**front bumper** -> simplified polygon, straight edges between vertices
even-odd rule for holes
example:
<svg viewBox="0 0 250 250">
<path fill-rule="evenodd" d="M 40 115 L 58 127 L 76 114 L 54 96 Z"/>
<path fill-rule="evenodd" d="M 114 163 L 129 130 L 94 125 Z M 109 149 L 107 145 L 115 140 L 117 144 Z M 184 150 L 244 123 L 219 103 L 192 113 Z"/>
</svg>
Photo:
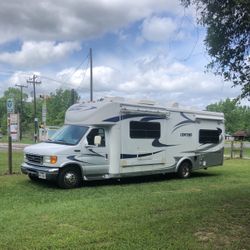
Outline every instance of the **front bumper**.
<svg viewBox="0 0 250 250">
<path fill-rule="evenodd" d="M 59 172 L 59 168 L 57 167 L 44 167 L 40 166 L 32 165 L 26 163 L 22 163 L 21 168 L 22 173 L 25 174 L 29 174 L 37 177 L 37 178 L 49 180 L 56 180 Z"/>
</svg>

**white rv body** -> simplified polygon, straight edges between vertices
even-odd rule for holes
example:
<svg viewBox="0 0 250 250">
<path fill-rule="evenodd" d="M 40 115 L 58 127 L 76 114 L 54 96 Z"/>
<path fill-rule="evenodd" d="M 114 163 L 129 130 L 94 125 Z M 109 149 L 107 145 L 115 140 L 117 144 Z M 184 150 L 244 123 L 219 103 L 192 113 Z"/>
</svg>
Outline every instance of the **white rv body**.
<svg viewBox="0 0 250 250">
<path fill-rule="evenodd" d="M 67 169 L 77 168 L 81 179 L 90 180 L 113 178 L 119 178 L 127 176 L 147 175 L 161 173 L 178 172 L 179 168 L 185 163 L 191 171 L 223 164 L 224 142 L 224 117 L 222 113 L 186 110 L 175 108 L 166 108 L 147 101 L 127 102 L 120 98 L 108 98 L 95 102 L 81 103 L 71 106 L 67 111 L 65 117 L 65 124 L 74 128 L 84 126 L 84 134 L 76 144 L 67 145 L 60 141 L 50 141 L 28 147 L 24 149 L 26 159 L 22 166 L 22 171 L 30 176 L 49 179 L 53 178 L 58 179 L 62 170 Z M 47 158 L 54 155 L 57 159 L 56 163 L 50 163 Z M 101 144 L 95 145 L 95 136 L 100 136 Z"/>
</svg>

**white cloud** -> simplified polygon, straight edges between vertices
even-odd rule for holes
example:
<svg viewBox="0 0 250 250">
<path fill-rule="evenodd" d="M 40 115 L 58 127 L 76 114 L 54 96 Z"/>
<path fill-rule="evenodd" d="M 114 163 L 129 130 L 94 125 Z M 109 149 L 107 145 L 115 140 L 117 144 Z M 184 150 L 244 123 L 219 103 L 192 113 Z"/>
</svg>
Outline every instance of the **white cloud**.
<svg viewBox="0 0 250 250">
<path fill-rule="evenodd" d="M 54 62 L 65 57 L 71 53 L 79 50 L 82 48 L 78 42 L 66 42 L 58 43 L 46 41 L 41 42 L 27 41 L 22 44 L 21 50 L 13 52 L 4 52 L 0 54 L 0 62 L 7 63 L 12 65 L 23 66 L 34 66 L 46 64 Z"/>
<path fill-rule="evenodd" d="M 5 75 L 4 70 L 26 69 L 49 64 L 49 67 L 38 68 L 37 70 L 42 70 L 41 75 L 42 84 L 37 87 L 37 93 L 49 93 L 60 87 L 64 88 L 75 88 L 84 98 L 89 96 L 89 68 L 76 70 L 67 66 L 75 64 L 81 56 L 75 57 L 77 51 L 90 46 L 90 40 L 96 48 L 95 60 L 93 72 L 94 80 L 94 94 L 95 98 L 109 95 L 130 97 L 140 99 L 154 99 L 162 103 L 177 102 L 190 106 L 204 106 L 212 102 L 218 101 L 224 97 L 235 97 L 238 93 L 238 89 L 232 89 L 223 84 L 219 78 L 202 72 L 201 65 L 206 63 L 202 57 L 198 56 L 196 60 L 189 60 L 194 57 L 194 49 L 199 46 L 199 34 L 194 36 L 195 13 L 192 8 L 184 12 L 179 0 L 170 1 L 162 0 L 139 0 L 135 1 L 113 0 L 52 0 L 37 1 L 25 0 L 1 1 L 0 16 L 0 66 Z M 1 92 L 9 86 L 13 87 L 15 83 L 24 83 L 34 72 L 18 72 L 7 79 L 1 75 Z M 116 43 L 110 42 L 110 37 L 120 40 Z M 15 46 L 21 41 L 21 48 L 16 50 Z M 110 32 L 113 36 L 104 36 L 102 35 Z M 26 93 L 32 91 L 31 86 Z M 114 51 L 109 48 L 114 45 Z M 143 58 L 139 55 L 148 55 Z M 59 61 L 59 64 L 52 64 Z"/>
<path fill-rule="evenodd" d="M 140 58 L 134 63 L 125 66 L 121 64 L 120 71 L 106 65 L 98 66 L 93 68 L 94 84 L 94 99 L 106 96 L 121 96 L 129 98 L 142 99 L 151 99 L 163 104 L 178 102 L 181 105 L 190 107 L 195 106 L 201 109 L 211 103 L 217 102 L 226 97 L 234 97 L 239 93 L 239 89 L 231 89 L 229 83 L 223 83 L 221 79 L 209 74 L 205 74 L 183 64 L 176 62 L 172 63 L 164 61 L 164 57 L 158 57 L 158 67 L 151 69 L 147 69 L 138 63 L 149 64 L 156 59 L 152 57 L 150 58 Z M 68 89 L 75 88 L 85 100 L 89 98 L 89 68 L 85 69 L 80 69 L 76 71 L 74 68 L 65 68 L 65 69 L 49 77 L 37 72 L 35 74 L 39 75 L 42 82 L 37 88 L 37 94 L 48 94 L 58 88 Z M 33 72 L 17 72 L 10 77 L 6 82 L 5 87 L 11 86 L 14 87 L 15 83 L 25 83 L 28 78 L 33 74 Z M 24 91 L 30 95 L 32 91 L 32 86 Z M 1 87 L 1 92 L 5 89 Z"/>
<path fill-rule="evenodd" d="M 67 85 L 73 88 L 73 87 L 77 89 L 82 92 L 83 91 L 89 90 L 90 80 L 90 70 L 89 68 L 85 69 L 80 69 L 76 71 L 72 68 L 68 68 L 61 71 L 57 74 L 57 79 L 59 80 L 66 85 Z M 105 66 L 98 66 L 93 68 L 93 78 L 95 91 L 100 92 L 105 91 L 109 91 L 114 87 L 117 82 L 117 76 L 116 72 L 113 68 Z"/>
<path fill-rule="evenodd" d="M 21 83 L 25 85 L 26 81 L 31 75 L 31 72 L 30 74 L 26 72 L 22 71 L 18 71 L 16 72 L 12 75 L 10 77 L 8 80 L 9 85 L 11 85 L 11 87 L 14 87 L 15 84 L 19 84 Z"/>
<path fill-rule="evenodd" d="M 217 102 L 222 98 L 227 96 L 234 97 L 236 92 L 235 90 L 227 87 L 223 87 L 223 83 L 221 79 L 211 74 L 206 74 L 201 71 L 196 70 L 179 62 L 169 62 L 164 56 L 138 58 L 134 63 L 126 64 L 126 66 L 121 63 L 120 70 L 116 70 L 108 66 L 102 66 L 94 67 L 93 71 L 94 79 L 94 94 L 95 98 L 105 96 L 119 96 L 130 97 L 140 99 L 152 99 L 164 104 L 171 102 L 177 102 L 186 106 L 197 106 L 202 109 L 207 105 L 213 102 Z M 64 87 L 73 87 L 82 94 L 83 98 L 88 98 L 89 88 L 89 68 L 85 70 L 78 70 L 75 74 L 73 69 L 66 69 L 57 74 L 59 80 L 68 79 L 69 84 L 65 83 Z M 149 67 L 153 62 L 157 62 L 156 67 Z"/>
<path fill-rule="evenodd" d="M 90 0 L 76 0 L 72 1 L 64 0 L 54 0 L 38 1 L 24 0 L 22 1 L 16 0 L 10 1 L 2 1 L 0 11 L 0 42 L 5 42 L 16 39 L 25 40 L 85 40 L 90 38 L 99 37 L 107 32 L 115 32 L 120 29 L 126 27 L 130 24 L 148 17 L 154 13 L 161 13 L 165 12 L 177 14 L 182 14 L 183 7 L 180 6 L 179 0 L 172 1 L 158 0 L 139 0 L 135 1 L 113 0 L 98 0 L 94 1 Z"/>
<path fill-rule="evenodd" d="M 175 39 L 177 27 L 176 20 L 175 22 L 172 18 L 166 17 L 160 17 L 154 16 L 149 18 L 145 19 L 142 25 L 142 37 L 146 40 L 156 42 L 162 42 L 167 40 L 171 38 L 173 40 Z"/>
</svg>

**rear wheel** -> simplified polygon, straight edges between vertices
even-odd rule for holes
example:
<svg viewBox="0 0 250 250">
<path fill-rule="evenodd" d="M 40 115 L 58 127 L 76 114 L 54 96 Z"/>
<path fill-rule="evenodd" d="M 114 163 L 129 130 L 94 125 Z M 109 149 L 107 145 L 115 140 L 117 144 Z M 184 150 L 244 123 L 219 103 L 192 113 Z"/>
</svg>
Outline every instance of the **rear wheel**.
<svg viewBox="0 0 250 250">
<path fill-rule="evenodd" d="M 191 165 L 188 161 L 184 161 L 183 164 L 182 162 L 178 169 L 178 176 L 181 178 L 186 178 L 190 177 L 191 173 Z"/>
<path fill-rule="evenodd" d="M 69 168 L 62 169 L 59 174 L 58 179 L 58 186 L 65 189 L 75 188 L 80 186 L 81 182 L 81 175 L 79 170 L 74 167 L 67 167 Z"/>
</svg>

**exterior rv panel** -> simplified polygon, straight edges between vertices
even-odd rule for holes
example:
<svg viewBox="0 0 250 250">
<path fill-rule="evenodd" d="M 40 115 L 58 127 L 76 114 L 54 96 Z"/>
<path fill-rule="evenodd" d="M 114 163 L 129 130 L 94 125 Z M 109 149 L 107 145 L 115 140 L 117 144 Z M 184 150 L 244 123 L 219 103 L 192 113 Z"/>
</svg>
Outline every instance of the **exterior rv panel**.
<svg viewBox="0 0 250 250">
<path fill-rule="evenodd" d="M 65 124 L 70 128 L 66 134 L 65 126 L 53 136 L 52 140 L 25 148 L 24 152 L 26 157 L 21 167 L 23 172 L 33 179 L 38 178 L 55 179 L 60 187 L 69 188 L 77 186 L 83 180 L 118 178 L 130 176 L 174 172 L 185 178 L 189 176 L 191 171 L 202 168 L 223 164 L 224 138 L 224 117 L 221 113 L 185 110 L 158 106 L 152 102 L 127 102 L 118 98 L 112 99 L 108 98 L 97 102 L 75 104 L 67 110 L 65 117 Z M 73 139 L 77 126 L 81 126 L 84 132 L 80 138 Z M 30 162 L 33 158 L 43 159 L 38 163 Z M 52 158 L 57 160 L 51 163 Z"/>
</svg>

